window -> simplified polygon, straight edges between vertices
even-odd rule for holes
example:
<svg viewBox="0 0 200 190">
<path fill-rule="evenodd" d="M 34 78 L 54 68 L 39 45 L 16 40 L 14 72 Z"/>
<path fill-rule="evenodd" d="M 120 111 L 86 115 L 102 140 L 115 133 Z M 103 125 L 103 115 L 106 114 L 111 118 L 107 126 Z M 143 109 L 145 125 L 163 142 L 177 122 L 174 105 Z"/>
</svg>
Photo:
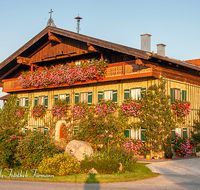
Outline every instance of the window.
<svg viewBox="0 0 200 190">
<path fill-rule="evenodd" d="M 46 108 L 48 108 L 48 96 L 38 96 L 40 97 L 35 97 L 34 100 L 34 105 L 39 105 L 37 104 L 41 105 L 45 105 Z"/>
<path fill-rule="evenodd" d="M 69 102 L 69 94 L 61 94 L 59 95 L 54 95 L 54 101 L 55 103 L 58 99 L 65 100 L 68 102 Z"/>
<path fill-rule="evenodd" d="M 126 138 L 130 138 L 131 137 L 130 134 L 130 130 L 128 129 L 124 131 L 124 134 Z"/>
<path fill-rule="evenodd" d="M 147 88 L 143 88 L 139 87 L 141 88 L 126 89 L 124 91 L 124 99 L 126 99 L 130 97 L 133 99 L 138 100 L 142 98 L 143 98 L 142 90 L 143 91 L 147 90 L 145 89 Z"/>
<path fill-rule="evenodd" d="M 111 90 L 107 91 L 98 91 L 98 103 L 100 99 L 109 100 L 114 100 L 112 101 L 117 102 L 117 90 Z"/>
<path fill-rule="evenodd" d="M 26 97 L 22 97 L 24 98 L 19 98 L 17 101 L 17 105 L 20 106 L 25 106 L 23 107 L 28 108 L 28 98 Z"/>
<path fill-rule="evenodd" d="M 187 97 L 187 92 L 184 90 L 179 89 L 175 88 L 171 88 L 171 102 L 174 102 L 176 99 L 181 100 L 185 100 L 186 102 L 187 98 L 186 95 Z"/>
<path fill-rule="evenodd" d="M 175 138 L 175 133 L 177 133 L 183 138 L 188 138 L 187 128 L 174 128 L 176 129 L 172 129 L 172 137 Z"/>
<path fill-rule="evenodd" d="M 81 102 L 81 103 L 85 102 L 89 104 L 92 104 L 92 92 L 85 92 L 81 93 L 75 93 L 75 103 L 77 103 Z"/>
</svg>

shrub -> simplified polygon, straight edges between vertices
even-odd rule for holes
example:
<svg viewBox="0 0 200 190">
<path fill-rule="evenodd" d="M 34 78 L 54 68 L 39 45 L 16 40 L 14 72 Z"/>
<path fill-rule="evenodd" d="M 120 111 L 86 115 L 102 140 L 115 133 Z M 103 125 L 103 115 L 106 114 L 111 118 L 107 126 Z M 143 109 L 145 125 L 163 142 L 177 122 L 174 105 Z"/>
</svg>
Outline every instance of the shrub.
<svg viewBox="0 0 200 190">
<path fill-rule="evenodd" d="M 16 103 L 17 99 L 17 95 L 11 95 L 8 99 L 8 100 L 4 105 L 3 109 L 1 110 L 0 111 L 0 166 L 5 167 L 14 167 L 17 161 L 16 161 L 15 157 L 16 147 L 18 144 L 20 138 L 22 138 L 21 128 L 25 126 L 27 122 L 28 114 L 28 110 L 26 109 L 23 111 L 20 106 L 21 113 L 19 114 L 23 114 L 23 120 L 18 114 L 14 114 L 19 111 L 19 105 L 18 107 Z"/>
<path fill-rule="evenodd" d="M 200 152 L 200 146 L 197 146 L 196 148 L 196 152 Z"/>
<path fill-rule="evenodd" d="M 134 154 L 133 152 L 130 152 L 126 150 L 126 149 L 122 147 L 123 148 L 119 147 L 115 147 L 111 148 L 107 156 L 111 159 L 117 160 L 119 164 L 120 163 L 121 163 L 123 167 L 123 171 L 134 171 L 136 161 L 137 160 L 133 158 Z"/>
<path fill-rule="evenodd" d="M 60 100 L 60 99 L 56 101 L 52 109 L 52 114 L 53 116 L 57 116 L 58 118 L 59 119 L 60 119 L 65 116 L 67 116 L 67 114 L 68 104 L 66 100 Z"/>
<path fill-rule="evenodd" d="M 34 132 L 30 132 L 21 140 L 20 140 L 19 144 L 17 147 L 16 159 L 21 163 L 21 167 L 24 169 L 35 168 L 37 168 L 42 159 L 47 157 L 49 156 L 53 156 L 53 154 L 57 153 L 57 149 L 55 144 L 53 140 L 47 135 L 45 135 L 39 131 L 32 131 Z"/>
<path fill-rule="evenodd" d="M 37 120 L 39 118 L 41 118 L 45 116 L 47 109 L 45 106 L 46 105 L 35 105 L 31 111 L 31 113 L 34 119 Z"/>
<path fill-rule="evenodd" d="M 110 158 L 108 156 L 107 158 L 103 158 L 94 160 L 83 160 L 81 163 L 81 168 L 84 173 L 88 173 L 90 169 L 94 168 L 96 169 L 98 173 L 102 173 L 109 174 L 118 172 L 120 165 L 118 161 Z"/>
<path fill-rule="evenodd" d="M 185 139 L 182 139 L 180 135 L 176 133 L 175 135 L 174 144 L 174 150 L 177 158 L 178 157 L 187 157 L 191 152 L 190 144 L 189 140 Z"/>
<path fill-rule="evenodd" d="M 43 174 L 59 175 L 60 176 L 68 175 L 76 173 L 80 173 L 80 164 L 75 158 L 70 155 L 66 154 L 57 154 L 53 156 L 55 157 L 49 158 L 51 157 L 43 159 L 41 163 L 39 164 L 38 171 Z"/>
</svg>

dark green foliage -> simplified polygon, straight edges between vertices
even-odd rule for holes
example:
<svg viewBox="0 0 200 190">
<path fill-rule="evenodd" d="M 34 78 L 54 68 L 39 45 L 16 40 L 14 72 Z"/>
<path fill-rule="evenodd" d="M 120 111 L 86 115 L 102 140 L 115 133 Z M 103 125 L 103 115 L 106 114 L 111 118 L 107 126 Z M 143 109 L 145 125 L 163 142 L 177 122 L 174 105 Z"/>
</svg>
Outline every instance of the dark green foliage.
<svg viewBox="0 0 200 190">
<path fill-rule="evenodd" d="M 56 152 L 57 154 L 57 148 L 54 141 L 51 139 L 49 135 L 45 135 L 39 131 L 32 131 L 34 132 L 30 132 L 21 140 L 20 140 L 19 144 L 17 147 L 16 159 L 18 160 L 21 165 L 22 169 L 24 169 L 37 168 L 37 167 L 42 160 L 42 159 L 48 157 L 52 157 Z"/>
<path fill-rule="evenodd" d="M 17 96 L 15 95 L 11 95 L 8 99 L 8 100 L 5 104 L 2 110 L 0 110 L 0 166 L 3 167 L 14 167 L 17 162 L 14 155 L 15 155 L 16 151 L 16 147 L 18 144 L 20 137 L 21 139 L 23 135 L 20 130 L 26 125 L 28 116 L 28 109 L 24 108 L 23 115 L 23 120 L 17 113 L 16 115 L 16 111 L 19 107 L 16 102 L 17 102 Z"/>
<path fill-rule="evenodd" d="M 102 173 L 109 174 L 118 172 L 120 165 L 118 161 L 113 159 L 107 158 L 100 158 L 102 159 L 92 160 L 83 160 L 81 163 L 81 168 L 84 173 L 88 173 L 90 169 L 94 168 L 95 169 L 96 169 L 98 173 Z"/>
</svg>

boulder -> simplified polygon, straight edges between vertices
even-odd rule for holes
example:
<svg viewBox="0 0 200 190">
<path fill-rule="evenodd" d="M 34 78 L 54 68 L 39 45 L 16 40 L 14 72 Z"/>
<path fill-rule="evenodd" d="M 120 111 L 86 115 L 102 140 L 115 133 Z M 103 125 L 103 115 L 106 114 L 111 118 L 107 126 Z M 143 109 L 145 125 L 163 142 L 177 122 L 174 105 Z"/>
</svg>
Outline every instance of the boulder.
<svg viewBox="0 0 200 190">
<path fill-rule="evenodd" d="M 89 156 L 93 155 L 93 150 L 90 144 L 84 141 L 77 140 L 73 140 L 71 141 L 67 144 L 67 145 L 65 149 L 65 152 L 70 154 L 74 156 L 75 156 L 75 158 L 79 161 L 80 161 L 84 160 L 85 156 Z"/>
</svg>

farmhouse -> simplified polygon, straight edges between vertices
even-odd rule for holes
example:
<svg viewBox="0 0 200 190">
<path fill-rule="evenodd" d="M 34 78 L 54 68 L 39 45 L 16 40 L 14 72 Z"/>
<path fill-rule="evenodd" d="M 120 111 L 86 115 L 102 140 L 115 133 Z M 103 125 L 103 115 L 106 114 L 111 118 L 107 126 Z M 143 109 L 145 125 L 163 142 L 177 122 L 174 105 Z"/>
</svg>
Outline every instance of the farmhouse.
<svg viewBox="0 0 200 190">
<path fill-rule="evenodd" d="M 171 101 L 178 99 L 186 100 L 191 102 L 191 113 L 185 119 L 185 124 L 180 126 L 173 131 L 173 133 L 177 132 L 184 137 L 190 137 L 190 133 L 192 129 L 193 122 L 200 105 L 200 66 L 190 61 L 186 62 L 170 58 L 165 55 L 165 44 L 157 44 L 157 53 L 151 52 L 151 35 L 147 34 L 141 35 L 141 50 L 105 41 L 65 30 L 50 25 L 48 26 L 0 64 L 0 86 L 3 87 L 3 91 L 11 94 L 15 93 L 18 97 L 18 104 L 22 106 L 31 107 L 38 104 L 44 104 L 49 111 L 45 118 L 50 117 L 51 109 L 57 99 L 66 99 L 71 106 L 78 102 L 86 102 L 89 104 L 94 104 L 98 103 L 99 99 L 111 99 L 120 105 L 126 97 L 131 97 L 135 99 L 141 99 L 141 90 L 146 90 L 151 84 L 157 84 L 160 77 L 164 76 L 166 80 L 166 88 L 167 94 L 171 96 Z M 18 79 L 23 71 L 40 72 L 45 69 L 55 68 L 59 65 L 74 65 L 89 64 L 96 60 L 103 60 L 108 63 L 105 74 L 100 80 L 93 79 L 82 81 L 77 81 L 70 83 L 54 84 L 39 86 L 30 86 L 22 85 Z M 35 120 L 30 116 L 29 122 L 26 128 L 35 129 L 39 128 L 46 131 L 47 129 L 43 122 L 39 120 Z M 124 131 L 126 136 L 143 140 L 142 129 L 137 130 L 133 129 Z M 61 128 L 62 124 L 68 125 L 63 118 L 56 124 L 56 139 L 60 139 L 63 135 Z"/>
</svg>

